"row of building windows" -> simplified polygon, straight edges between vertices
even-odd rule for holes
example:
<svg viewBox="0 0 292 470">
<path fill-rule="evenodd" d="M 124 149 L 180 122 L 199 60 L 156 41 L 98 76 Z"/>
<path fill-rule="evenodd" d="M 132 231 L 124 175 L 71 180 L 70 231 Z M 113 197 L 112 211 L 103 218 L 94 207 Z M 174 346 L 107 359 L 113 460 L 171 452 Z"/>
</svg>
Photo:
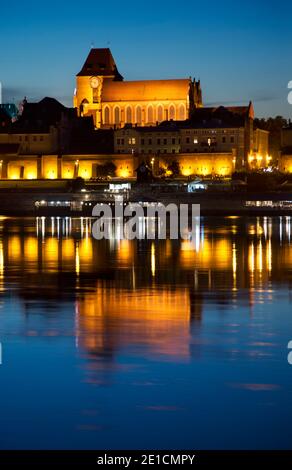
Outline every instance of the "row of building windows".
<svg viewBox="0 0 292 470">
<path fill-rule="evenodd" d="M 188 134 L 200 135 L 219 134 L 234 134 L 235 130 L 233 129 L 225 130 L 227 129 L 221 129 L 213 130 L 209 129 L 205 130 L 199 129 L 193 129 L 191 130 L 183 130 L 185 134 L 190 135 Z"/>
<path fill-rule="evenodd" d="M 147 154 L 145 153 L 152 154 L 163 154 L 173 153 L 171 154 L 180 153 L 199 153 L 201 152 L 197 149 L 193 149 L 187 148 L 183 150 L 183 152 L 176 148 L 172 148 L 171 150 L 167 149 L 158 149 L 152 150 L 154 149 L 150 149 L 144 150 L 146 149 L 140 149 L 139 153 L 142 154 Z M 133 149 L 126 149 L 128 150 L 122 149 L 118 149 L 117 152 L 119 154 L 126 154 L 135 153 Z M 216 152 L 216 149 L 209 147 L 209 149 L 208 153 L 212 153 Z"/>
<path fill-rule="evenodd" d="M 181 104 L 176 111 L 175 105 L 171 105 L 167 107 L 160 105 L 158 105 L 156 109 L 151 105 L 145 110 L 141 108 L 143 107 L 137 106 L 135 110 L 130 106 L 126 107 L 123 120 L 122 118 L 121 120 L 122 112 L 121 108 L 117 106 L 113 109 L 113 113 L 109 106 L 105 106 L 103 114 L 104 120 L 103 118 L 104 124 L 111 124 L 112 122 L 118 126 L 122 120 L 126 123 L 132 123 L 134 122 L 139 125 L 146 121 L 147 122 L 152 123 L 156 121 L 160 122 L 164 120 L 169 120 L 173 119 L 184 120 L 186 119 L 186 109 L 185 105 Z"/>
<path fill-rule="evenodd" d="M 205 141 L 200 142 L 201 147 L 202 146 L 209 145 L 217 145 L 217 141 L 213 138 L 209 138 Z M 152 145 L 153 142 L 152 138 L 144 139 L 146 138 L 141 138 L 140 143 L 142 145 L 149 144 L 147 145 Z M 168 144 L 168 139 L 166 138 L 160 139 L 162 138 L 157 138 L 156 143 L 158 145 L 162 145 L 160 144 L 166 145 Z M 181 139 L 179 138 L 171 138 L 169 141 L 172 145 L 179 144 L 181 143 Z M 136 143 L 136 138 L 134 137 L 129 137 L 128 140 L 128 144 L 131 145 L 135 145 Z M 124 145 L 126 139 L 122 138 L 117 138 L 117 145 Z M 183 139 L 184 143 L 188 144 L 192 143 L 190 137 L 185 137 L 187 138 Z M 235 142 L 235 138 L 234 136 L 230 136 L 229 140 L 230 144 Z M 227 143 L 226 137 L 224 135 L 222 138 L 222 144 Z M 194 144 L 199 144 L 198 138 L 194 138 L 193 141 Z"/>
<path fill-rule="evenodd" d="M 153 141 L 152 138 L 146 139 L 142 138 L 140 142 L 141 145 L 146 145 L 144 144 L 152 145 Z M 157 146 L 158 145 L 162 145 L 160 144 L 166 145 L 168 144 L 168 140 L 165 138 L 161 139 L 159 137 L 156 141 Z M 172 145 L 179 144 L 180 144 L 180 138 L 176 139 L 177 138 L 171 138 L 170 140 Z M 128 144 L 133 145 L 137 144 L 136 143 L 136 138 L 134 137 L 130 137 L 128 140 Z M 125 141 L 125 139 L 121 138 L 117 138 L 117 145 L 124 145 Z"/>
<path fill-rule="evenodd" d="M 37 142 L 39 140 L 40 142 L 44 141 L 44 136 L 42 135 L 40 136 L 32 136 L 32 140 L 35 142 Z M 26 142 L 30 141 L 29 140 L 29 136 L 27 135 L 23 136 L 19 136 L 19 142 L 25 141 Z"/>
<path fill-rule="evenodd" d="M 209 145 L 214 142 L 216 142 L 216 139 L 214 138 L 209 138 L 208 137 L 207 142 Z M 232 143 L 236 142 L 235 141 L 235 139 L 234 135 L 231 135 L 229 138 L 229 142 Z M 227 143 L 227 138 L 228 137 L 224 136 L 221 138 L 221 142 L 223 143 Z M 185 138 L 185 143 L 189 144 L 190 142 L 191 144 L 191 139 L 188 137 Z M 193 141 L 194 144 L 198 144 L 199 142 L 198 138 L 194 138 Z"/>
<path fill-rule="evenodd" d="M 143 154 L 147 153 L 151 154 L 156 153 L 156 154 L 165 153 L 163 154 L 172 153 L 179 153 L 179 150 L 174 148 L 170 151 L 167 149 L 156 149 L 154 153 L 152 149 L 148 149 L 146 152 L 144 149 L 141 149 L 140 153 Z M 117 150 L 117 153 L 133 153 L 133 149 L 129 149 L 125 151 L 124 149 L 120 149 L 122 150 Z"/>
</svg>

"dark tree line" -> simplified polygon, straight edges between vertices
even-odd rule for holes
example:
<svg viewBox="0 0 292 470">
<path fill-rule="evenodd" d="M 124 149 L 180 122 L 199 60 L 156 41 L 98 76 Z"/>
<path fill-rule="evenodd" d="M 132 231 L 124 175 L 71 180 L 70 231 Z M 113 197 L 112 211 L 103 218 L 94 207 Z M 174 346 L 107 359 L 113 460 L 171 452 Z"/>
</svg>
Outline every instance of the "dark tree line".
<svg viewBox="0 0 292 470">
<path fill-rule="evenodd" d="M 270 154 L 277 160 L 281 146 L 281 129 L 290 125 L 290 120 L 286 119 L 281 116 L 277 116 L 274 118 L 254 118 L 254 128 L 257 128 L 269 131 L 269 144 Z"/>
</svg>

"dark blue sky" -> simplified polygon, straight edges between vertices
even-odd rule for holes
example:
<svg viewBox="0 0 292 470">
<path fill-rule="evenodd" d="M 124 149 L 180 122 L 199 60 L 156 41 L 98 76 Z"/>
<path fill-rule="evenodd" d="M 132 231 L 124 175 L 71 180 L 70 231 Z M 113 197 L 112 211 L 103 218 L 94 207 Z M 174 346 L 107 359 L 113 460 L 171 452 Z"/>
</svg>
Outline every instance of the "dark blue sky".
<svg viewBox="0 0 292 470">
<path fill-rule="evenodd" d="M 120 71 L 126 79 L 176 78 L 194 76 L 201 79 L 205 105 L 247 103 L 250 99 L 254 102 L 256 114 L 262 116 L 281 114 L 292 118 L 292 106 L 287 103 L 287 84 L 292 78 L 292 30 L 291 25 L 292 3 L 259 0 L 238 2 L 228 0 L 207 2 L 162 0 L 142 2 L 132 1 L 81 1 L 53 0 L 48 3 L 34 0 L 23 2 L 18 1 L 1 3 L 0 54 L 0 79 L 3 85 L 4 100 L 17 102 L 25 95 L 32 101 L 47 96 L 55 97 L 67 105 L 71 105 L 76 73 L 80 70 L 92 43 L 97 47 L 110 47 Z"/>
</svg>

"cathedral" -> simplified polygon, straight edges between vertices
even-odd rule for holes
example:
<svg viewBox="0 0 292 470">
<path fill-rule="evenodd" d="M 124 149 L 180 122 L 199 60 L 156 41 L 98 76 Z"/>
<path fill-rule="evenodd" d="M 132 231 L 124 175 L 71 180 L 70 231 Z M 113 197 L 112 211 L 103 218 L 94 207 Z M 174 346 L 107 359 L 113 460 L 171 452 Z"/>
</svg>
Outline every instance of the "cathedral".
<svg viewBox="0 0 292 470">
<path fill-rule="evenodd" d="M 80 116 L 93 116 L 95 128 L 120 128 L 128 124 L 143 126 L 155 125 L 166 120 L 186 120 L 195 108 L 202 107 L 202 95 L 200 82 L 190 78 L 159 80 L 124 81 L 123 77 L 119 72 L 109 48 L 92 48 L 81 70 L 76 77 L 76 88 L 74 93 L 73 104 Z"/>
</svg>

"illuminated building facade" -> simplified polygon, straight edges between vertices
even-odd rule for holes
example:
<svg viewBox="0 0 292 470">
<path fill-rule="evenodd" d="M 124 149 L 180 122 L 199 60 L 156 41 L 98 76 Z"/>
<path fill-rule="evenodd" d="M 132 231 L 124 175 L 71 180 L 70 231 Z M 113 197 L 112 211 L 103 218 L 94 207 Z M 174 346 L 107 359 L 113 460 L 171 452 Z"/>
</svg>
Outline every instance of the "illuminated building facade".
<svg viewBox="0 0 292 470">
<path fill-rule="evenodd" d="M 200 82 L 190 78 L 166 80 L 156 80 L 124 81 L 118 70 L 110 50 L 111 49 L 91 49 L 81 70 L 76 77 L 76 87 L 73 100 L 73 104 L 80 116 L 92 116 L 96 128 L 122 127 L 126 124 L 136 124 L 140 126 L 151 125 L 170 119 L 177 120 L 186 120 L 194 109 L 202 106 L 202 94 Z"/>
<path fill-rule="evenodd" d="M 291 125 L 287 127 L 282 129 L 281 134 L 281 154 L 279 160 L 279 169 L 280 171 L 292 173 L 292 125 L 290 124 Z"/>
<path fill-rule="evenodd" d="M 262 168 L 268 168 L 271 164 L 272 158 L 269 153 L 269 132 L 265 130 L 258 128 L 254 130 L 253 137 L 254 135 L 253 142 L 253 151 L 251 151 L 248 157 L 248 167 L 250 170 L 254 170 Z"/>
<path fill-rule="evenodd" d="M 157 126 L 135 126 L 129 125 L 114 131 L 114 146 L 116 154 L 139 155 L 149 163 L 155 161 L 155 169 L 165 168 L 176 159 L 183 176 L 197 175 L 202 176 L 230 176 L 234 170 L 248 169 L 255 162 L 258 168 L 267 164 L 268 154 L 268 133 L 259 129 L 253 130 L 253 123 L 254 113 L 252 103 L 247 106 L 235 107 L 200 108 L 194 109 L 190 118 L 182 121 L 165 121 Z"/>
<path fill-rule="evenodd" d="M 114 166 L 116 177 L 131 177 L 135 176 L 133 158 L 114 154 L 113 141 L 113 131 L 107 130 L 95 131 L 92 118 L 81 118 L 76 115 L 76 111 L 71 108 L 67 108 L 53 98 L 45 98 L 37 103 L 29 103 L 25 101 L 21 114 L 16 122 L 12 122 L 0 128 L 0 178 L 12 180 L 25 179 L 73 179 L 79 176 L 85 179 L 99 176 L 105 172 L 108 165 Z"/>
<path fill-rule="evenodd" d="M 124 81 L 117 69 L 115 62 L 109 49 L 92 49 L 76 79 L 76 90 L 74 96 L 74 108 L 67 108 L 53 98 L 45 98 L 37 103 L 29 103 L 24 99 L 16 121 L 6 119 L 7 113 L 2 115 L 4 124 L 0 128 L 0 174 L 2 179 L 72 179 L 79 177 L 86 179 L 109 175 L 124 178 L 135 177 L 137 167 L 144 161 L 151 166 L 156 177 L 163 174 L 170 176 L 168 166 L 177 163 L 181 176 L 230 176 L 234 170 L 256 169 L 268 166 L 270 159 L 268 152 L 268 133 L 259 129 L 254 130 L 254 114 L 253 105 L 234 107 L 203 107 L 200 83 L 190 79 L 166 80 Z"/>
<path fill-rule="evenodd" d="M 36 155 L 18 155 L 18 145 L 12 145 L 0 144 L 0 178 L 13 180 L 26 179 L 30 180 L 37 179 L 73 179 L 81 176 L 84 180 L 100 176 L 105 176 L 103 173 L 106 169 L 109 163 L 115 167 L 115 176 L 121 178 L 130 178 L 135 176 L 135 166 L 133 156 L 112 155 L 104 154 L 88 155 L 84 154 L 80 155 L 76 154 L 56 155 L 58 154 Z"/>
</svg>

